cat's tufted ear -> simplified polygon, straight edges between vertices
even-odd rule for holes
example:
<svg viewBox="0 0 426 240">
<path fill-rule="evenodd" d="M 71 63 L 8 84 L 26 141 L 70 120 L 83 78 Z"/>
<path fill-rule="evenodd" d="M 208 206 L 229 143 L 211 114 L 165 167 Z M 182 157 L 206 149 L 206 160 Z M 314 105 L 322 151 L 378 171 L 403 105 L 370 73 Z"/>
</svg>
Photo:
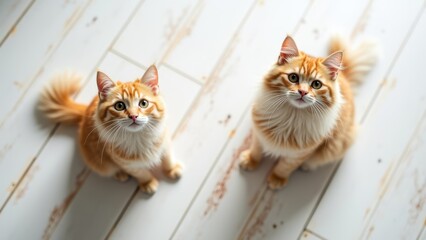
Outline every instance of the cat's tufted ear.
<svg viewBox="0 0 426 240">
<path fill-rule="evenodd" d="M 298 48 L 297 47 L 292 37 L 288 36 L 287 36 L 283 42 L 282 45 L 279 57 L 278 58 L 277 64 L 280 65 L 281 65 L 287 62 L 287 60 L 293 57 L 297 57 L 299 54 Z"/>
<path fill-rule="evenodd" d="M 154 95 L 158 95 L 159 91 L 158 80 L 158 71 L 155 65 L 151 65 L 146 71 L 142 77 L 141 80 L 142 83 L 150 87 Z"/>
<path fill-rule="evenodd" d="M 338 72 L 341 68 L 343 56 L 343 53 L 340 51 L 333 53 L 326 58 L 322 63 L 328 68 L 330 74 L 330 78 L 334 81 L 337 77 Z"/>
<path fill-rule="evenodd" d="M 113 87 L 115 87 L 115 83 L 104 73 L 100 71 L 98 71 L 97 74 L 97 84 L 98 88 L 99 96 L 101 100 L 106 98 L 108 94 Z"/>
</svg>

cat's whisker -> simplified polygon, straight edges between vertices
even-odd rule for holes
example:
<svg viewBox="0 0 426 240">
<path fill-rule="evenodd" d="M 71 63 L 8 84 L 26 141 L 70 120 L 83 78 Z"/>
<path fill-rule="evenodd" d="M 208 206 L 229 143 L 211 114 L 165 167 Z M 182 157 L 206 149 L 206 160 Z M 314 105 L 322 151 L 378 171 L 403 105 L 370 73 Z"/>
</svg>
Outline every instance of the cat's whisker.
<svg viewBox="0 0 426 240">
<path fill-rule="evenodd" d="M 103 159 L 104 151 L 107 144 L 108 144 L 112 145 L 109 140 L 109 139 L 114 132 L 118 129 L 120 128 L 119 124 L 117 124 L 113 126 L 107 133 L 109 133 L 107 138 L 104 141 L 104 145 L 101 152 L 101 165 L 103 161 Z"/>
<path fill-rule="evenodd" d="M 86 144 L 87 140 L 89 137 L 97 128 L 96 126 L 93 126 L 92 130 L 88 133 L 83 144 L 84 145 Z M 115 121 L 114 119 L 112 120 L 110 120 L 103 123 L 99 124 L 100 127 L 104 127 L 106 125 L 111 123 Z M 106 127 L 108 127 L 107 125 Z"/>
</svg>

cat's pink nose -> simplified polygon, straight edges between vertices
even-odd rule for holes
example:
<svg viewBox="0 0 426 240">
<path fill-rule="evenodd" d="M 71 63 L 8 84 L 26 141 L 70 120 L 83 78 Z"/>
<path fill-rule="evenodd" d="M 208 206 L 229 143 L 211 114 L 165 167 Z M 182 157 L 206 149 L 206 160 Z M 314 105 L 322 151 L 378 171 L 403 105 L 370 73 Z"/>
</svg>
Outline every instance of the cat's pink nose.
<svg viewBox="0 0 426 240">
<path fill-rule="evenodd" d="M 137 117 L 139 116 L 136 115 L 129 115 L 129 119 L 130 117 L 133 121 L 134 122 L 135 122 Z"/>
<path fill-rule="evenodd" d="M 298 91 L 302 98 L 303 97 L 308 93 L 308 92 L 304 90 L 300 89 Z"/>
</svg>

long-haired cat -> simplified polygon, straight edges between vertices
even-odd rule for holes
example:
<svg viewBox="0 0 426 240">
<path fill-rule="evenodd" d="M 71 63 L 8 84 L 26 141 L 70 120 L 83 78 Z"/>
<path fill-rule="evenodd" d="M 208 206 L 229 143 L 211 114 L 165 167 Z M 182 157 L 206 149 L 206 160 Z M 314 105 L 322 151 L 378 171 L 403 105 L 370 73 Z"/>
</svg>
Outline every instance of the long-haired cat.
<svg viewBox="0 0 426 240">
<path fill-rule="evenodd" d="M 97 71 L 97 78 L 98 94 L 88 106 L 73 101 L 71 97 L 80 87 L 78 79 L 71 75 L 63 75 L 46 88 L 41 97 L 40 108 L 45 112 L 46 116 L 56 122 L 63 123 L 72 123 L 79 124 L 79 145 L 85 162 L 90 169 L 102 176 L 111 176 L 123 181 L 127 180 L 129 175 L 137 179 L 141 190 L 149 194 L 156 193 L 158 182 L 149 170 L 153 167 L 160 164 L 166 175 L 172 179 L 180 178 L 182 171 L 182 165 L 171 158 L 171 141 L 165 127 L 165 115 L 166 111 L 163 99 L 159 96 L 158 75 L 157 69 L 154 65 L 149 68 L 141 78 L 131 82 L 114 82 L 105 74 Z"/>
<path fill-rule="evenodd" d="M 373 44 L 367 42 L 352 52 L 345 53 L 345 59 L 341 51 L 344 47 L 341 38 L 335 38 L 331 45 L 330 51 L 332 54 L 325 58 L 312 57 L 299 50 L 291 37 L 287 36 L 283 42 L 280 54 L 277 62 L 265 77 L 262 86 L 252 107 L 253 135 L 251 147 L 240 155 L 240 167 L 247 170 L 255 169 L 262 159 L 262 155 L 269 155 L 279 160 L 268 177 L 268 186 L 272 189 L 277 189 L 282 187 L 286 184 L 291 173 L 299 167 L 306 170 L 312 170 L 322 165 L 340 160 L 352 143 L 355 135 L 354 104 L 351 83 L 360 82 L 376 61 Z"/>
</svg>

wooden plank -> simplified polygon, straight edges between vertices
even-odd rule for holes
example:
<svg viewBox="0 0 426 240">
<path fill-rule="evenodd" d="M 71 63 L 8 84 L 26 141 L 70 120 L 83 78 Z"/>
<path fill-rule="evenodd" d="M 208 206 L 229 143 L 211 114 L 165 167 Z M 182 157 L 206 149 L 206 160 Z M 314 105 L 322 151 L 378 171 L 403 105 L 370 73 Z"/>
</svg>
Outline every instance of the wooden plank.
<svg viewBox="0 0 426 240">
<path fill-rule="evenodd" d="M 130 195 L 134 190 L 136 186 L 134 181 L 125 184 L 102 178 L 95 174 L 91 174 L 75 197 L 74 201 L 69 205 L 69 209 L 61 220 L 52 238 L 57 239 L 100 239 L 105 237 L 117 218 Z M 168 123 L 171 132 L 174 132 L 201 87 L 192 81 L 184 78 L 165 67 L 161 65 L 159 72 L 160 89 L 169 109 L 168 113 L 170 117 Z M 137 76 L 142 76 L 144 70 L 131 64 L 123 59 L 113 54 L 108 54 L 102 63 L 101 68 L 113 79 L 119 78 L 124 81 L 128 81 L 132 80 Z M 89 101 L 97 91 L 96 83 L 92 80 L 79 96 L 84 101 Z M 165 185 L 171 185 L 172 188 L 174 184 L 166 181 L 160 181 L 160 190 Z M 182 88 L 183 92 L 175 91 Z M 140 226 L 135 223 L 134 227 Z M 95 76 L 91 76 L 94 81 Z M 101 200 L 102 204 L 98 204 Z"/>
<path fill-rule="evenodd" d="M 117 41 L 114 45 L 113 49 L 123 54 L 142 65 L 146 67 L 156 62 L 160 62 L 161 57 L 169 46 L 174 37 L 177 30 L 186 20 L 197 4 L 197 0 L 181 1 L 153 0 L 146 0 L 143 6 L 137 12 L 132 20 L 128 25 Z"/>
<path fill-rule="evenodd" d="M 360 18 L 357 27 L 351 32 L 355 42 L 361 39 L 369 38 L 374 41 L 377 41 L 379 45 L 379 59 L 378 63 L 364 81 L 356 91 L 356 109 L 358 121 L 361 121 L 364 116 L 365 111 L 375 96 L 377 90 L 384 84 L 390 84 L 386 78 L 393 65 L 396 58 L 400 52 L 400 47 L 404 42 L 407 35 L 412 29 L 410 27 L 417 17 L 419 12 L 424 8 L 425 0 L 417 0 L 408 2 L 401 0 L 394 1 L 378 0 L 372 1 L 364 15 Z M 405 19 L 398 19 L 394 17 L 399 14 L 403 14 Z M 384 6 L 386 6 L 387 11 L 383 11 Z"/>
<path fill-rule="evenodd" d="M 308 231 L 304 231 L 300 239 L 301 240 L 323 240 L 325 239 L 321 238 L 313 233 L 312 233 Z"/>
<path fill-rule="evenodd" d="M 11 200 L 5 207 L 0 215 L 0 239 L 47 239 L 50 235 L 50 229 L 54 227 L 56 217 L 61 215 L 87 176 L 88 171 L 86 171 L 75 146 L 76 129 L 60 127 L 53 142 L 51 140 L 42 153 L 29 171 Z M 32 226 L 26 228 L 24 232 L 21 226 Z M 53 209 L 54 214 L 50 217 L 50 213 Z M 56 205 L 54 209 L 51 208 Z"/>
<path fill-rule="evenodd" d="M 4 41 L 8 34 L 14 34 L 14 28 L 13 28 L 18 21 L 28 9 L 35 0 L 10 0 L 8 1 L 1 1 L 0 4 L 0 45 Z"/>
<path fill-rule="evenodd" d="M 48 62 L 43 66 L 44 70 L 34 81 L 34 83 L 25 96 L 23 103 L 18 106 L 9 117 L 4 126 L 0 128 L 0 135 L 9 137 L 0 138 L 0 149 L 2 149 L 0 156 L 0 173 L 2 177 L 0 181 L 0 202 L 3 207 L 12 192 L 16 190 L 16 186 L 24 175 L 29 166 L 34 162 L 41 148 L 48 139 L 53 127 L 51 123 L 47 122 L 40 114 L 37 110 L 37 104 L 40 92 L 48 80 L 57 72 L 68 68 L 75 69 L 84 76 L 90 74 L 111 44 L 117 33 L 122 27 L 135 7 L 140 1 L 134 0 L 124 5 L 117 1 L 111 1 L 108 5 L 103 1 L 96 1 L 92 3 L 61 44 Z M 82 53 L 87 53 L 83 57 Z"/>
<path fill-rule="evenodd" d="M 56 48 L 81 16 L 90 1 L 91 0 L 79 0 L 66 2 L 65 4 L 61 1 L 53 1 L 44 0 L 35 2 L 16 27 L 14 35 L 9 36 L 0 49 L 0 76 L 8 81 L 0 81 L 0 101 L 10 103 L 4 106 L 0 114 L 0 128 L 4 126 L 5 122 L 16 109 L 25 99 L 25 94 L 38 76 L 45 70 L 43 66 L 45 62 L 49 58 Z"/>
<path fill-rule="evenodd" d="M 424 226 L 422 230 L 419 234 L 416 239 L 419 240 L 425 240 L 426 238 L 426 219 L 424 225 Z"/>
<path fill-rule="evenodd" d="M 362 236 L 363 239 L 415 239 L 422 230 L 424 226 L 426 218 L 426 165 L 424 161 L 426 157 L 426 112 L 425 112 L 409 144 L 401 158 L 398 161 L 398 166 L 395 166 L 395 173 L 390 177 L 388 182 L 384 183 L 386 189 L 380 197 L 381 199 L 376 208 L 371 210 L 370 218 L 364 228 Z"/>
<path fill-rule="evenodd" d="M 210 79 L 206 84 L 186 120 L 175 135 L 174 144 L 177 157 L 185 162 L 186 169 L 182 178 L 177 184 L 173 185 L 162 186 L 156 194 L 147 201 L 140 194 L 136 195 L 119 223 L 111 235 L 111 239 L 138 239 L 141 235 L 149 239 L 166 239 L 170 238 L 190 205 L 198 191 L 204 191 L 203 182 L 211 170 L 227 143 L 232 137 L 256 90 L 260 80 L 265 72 L 275 60 L 286 30 L 294 27 L 303 14 L 309 2 L 305 1 L 298 4 L 293 3 L 293 14 L 289 15 L 286 21 L 276 21 L 276 17 L 284 6 L 291 3 L 287 1 L 275 0 L 274 1 L 258 2 L 249 18 L 237 34 L 236 39 L 216 68 Z M 209 225 L 217 235 L 221 233 L 225 236 L 235 236 L 237 229 L 230 229 L 223 224 L 223 218 L 219 225 L 212 225 L 200 223 L 192 227 L 192 231 L 201 227 L 200 231 L 207 231 Z M 227 154 L 220 162 L 228 162 L 233 151 L 241 141 L 236 140 L 233 146 L 226 150 Z M 193 224 L 197 221 L 191 217 L 203 217 L 197 213 L 203 214 L 205 210 L 205 204 L 199 212 L 194 212 L 187 216 Z M 189 230 L 180 235 L 185 239 L 191 239 L 192 234 Z M 228 211 L 229 223 L 237 218 L 237 214 L 230 216 Z M 244 131 L 238 138 L 240 139 L 245 137 Z M 221 171 L 228 168 L 227 164 L 222 167 Z M 282 31 L 273 31 L 269 29 L 282 29 Z M 152 221 L 152 219 L 164 219 L 161 221 Z M 208 189 L 207 194 L 211 193 L 212 189 Z M 139 223 L 136 227 L 135 222 Z"/>
<path fill-rule="evenodd" d="M 403 152 L 426 108 L 426 95 L 421 92 L 413 95 L 411 86 L 415 85 L 417 90 L 426 87 L 426 83 L 417 77 L 422 73 L 422 68 L 413 69 L 411 63 L 421 61 L 426 49 L 422 43 L 426 40 L 423 31 L 426 21 L 426 17 L 424 13 L 414 32 L 403 49 L 388 77 L 390 84 L 383 86 L 363 126 L 359 131 L 359 135 L 355 144 L 346 156 L 309 224 L 308 229 L 328 238 L 333 239 L 340 239 L 349 237 L 359 238 L 368 224 L 368 220 L 380 202 L 383 195 L 389 190 L 388 185 L 390 180 L 394 178 L 394 170 L 399 163 Z M 411 84 L 406 84 L 407 79 L 412 79 Z M 339 229 L 334 225 L 339 222 Z M 409 28 L 408 22 L 405 28 Z"/>
<path fill-rule="evenodd" d="M 177 32 L 177 36 L 174 40 L 173 44 L 167 51 L 163 57 L 163 61 L 198 80 L 205 82 L 209 76 L 217 62 L 222 55 L 225 48 L 233 37 L 235 32 L 243 19 L 253 5 L 253 1 L 241 0 L 227 2 L 225 8 L 223 2 L 211 0 L 212 1 L 205 1 L 195 10 L 190 18 Z M 193 49 L 195 45 L 198 50 Z"/>
</svg>

